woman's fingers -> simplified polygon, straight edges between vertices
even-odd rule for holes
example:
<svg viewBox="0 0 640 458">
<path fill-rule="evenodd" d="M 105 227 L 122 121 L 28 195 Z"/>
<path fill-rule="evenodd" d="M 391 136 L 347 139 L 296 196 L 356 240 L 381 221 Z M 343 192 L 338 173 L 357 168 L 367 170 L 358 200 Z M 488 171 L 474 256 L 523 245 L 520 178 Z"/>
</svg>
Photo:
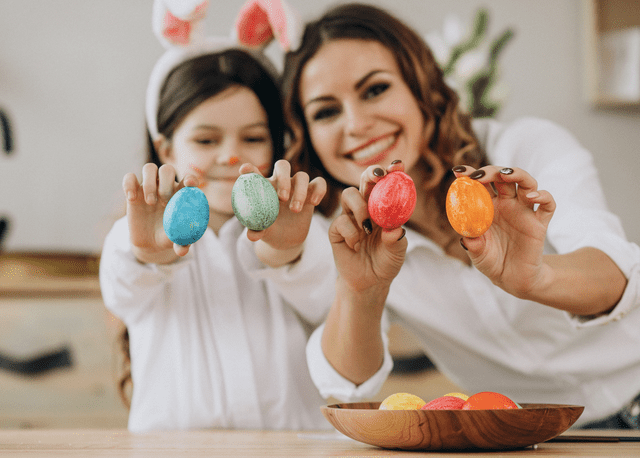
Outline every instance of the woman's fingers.
<svg viewBox="0 0 640 458">
<path fill-rule="evenodd" d="M 315 177 L 309 184 L 308 192 L 309 194 L 309 202 L 314 206 L 319 205 L 325 195 L 327 191 L 327 184 L 325 179 L 321 177 Z"/>
<path fill-rule="evenodd" d="M 296 213 L 302 211 L 304 205 L 306 201 L 309 187 L 309 175 L 304 172 L 298 172 L 289 181 L 292 189 L 290 207 L 291 210 Z"/>
</svg>

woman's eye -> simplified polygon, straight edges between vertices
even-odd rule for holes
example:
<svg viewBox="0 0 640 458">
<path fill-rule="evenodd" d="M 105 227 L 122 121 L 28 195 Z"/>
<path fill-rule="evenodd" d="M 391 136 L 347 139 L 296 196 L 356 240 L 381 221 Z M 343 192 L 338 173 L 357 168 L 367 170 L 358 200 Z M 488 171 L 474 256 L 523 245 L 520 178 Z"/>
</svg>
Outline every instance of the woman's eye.
<svg viewBox="0 0 640 458">
<path fill-rule="evenodd" d="M 315 121 L 317 121 L 329 118 L 335 116 L 339 113 L 339 109 L 334 107 L 329 107 L 331 108 L 324 108 L 319 110 L 313 114 L 312 119 Z"/>
<path fill-rule="evenodd" d="M 366 90 L 363 96 L 364 99 L 369 99 L 375 97 L 384 92 L 389 88 L 390 84 L 386 83 L 379 83 L 371 86 Z"/>
</svg>

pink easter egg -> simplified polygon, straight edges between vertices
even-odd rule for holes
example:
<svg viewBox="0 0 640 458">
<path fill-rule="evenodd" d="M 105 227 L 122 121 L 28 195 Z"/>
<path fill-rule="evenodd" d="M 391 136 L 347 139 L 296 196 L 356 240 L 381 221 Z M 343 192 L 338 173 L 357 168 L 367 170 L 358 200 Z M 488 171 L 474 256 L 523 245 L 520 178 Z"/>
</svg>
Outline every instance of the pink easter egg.
<svg viewBox="0 0 640 458">
<path fill-rule="evenodd" d="M 435 399 L 425 404 L 422 408 L 422 410 L 461 410 L 466 401 L 458 397 L 445 395 Z"/>
<path fill-rule="evenodd" d="M 376 183 L 370 194 L 368 202 L 368 208 L 371 218 L 377 225 L 386 230 L 392 230 L 401 226 L 407 222 L 411 216 L 415 208 L 417 195 L 413 180 L 406 173 L 399 171 L 395 171 L 389 173 Z"/>
</svg>

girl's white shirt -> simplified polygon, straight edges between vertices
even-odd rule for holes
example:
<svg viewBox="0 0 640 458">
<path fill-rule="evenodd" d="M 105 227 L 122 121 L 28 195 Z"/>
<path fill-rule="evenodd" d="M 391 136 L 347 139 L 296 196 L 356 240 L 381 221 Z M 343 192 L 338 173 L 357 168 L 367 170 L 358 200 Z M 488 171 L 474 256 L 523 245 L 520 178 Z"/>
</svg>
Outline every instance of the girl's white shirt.
<svg viewBox="0 0 640 458">
<path fill-rule="evenodd" d="M 586 320 L 556 309 L 514 297 L 494 285 L 476 269 L 446 255 L 438 245 L 414 231 L 407 230 L 408 248 L 405 263 L 391 287 L 382 324 L 385 347 L 384 361 L 379 371 L 363 384 L 357 386 L 340 376 L 323 356 L 320 343 L 323 325 L 314 332 L 308 343 L 307 354 L 311 375 L 323 397 L 331 396 L 346 402 L 375 397 L 393 367 L 385 334 L 391 322 L 397 322 L 415 335 L 426 353 L 443 373 L 469 394 L 481 391 L 498 391 L 520 402 L 574 404 L 587 406 L 578 424 L 613 414 L 640 392 L 640 248 L 627 240 L 618 218 L 608 211 L 591 155 L 564 129 L 546 120 L 524 118 L 508 124 L 487 120 L 474 120 L 474 128 L 494 165 L 524 168 L 539 182 L 539 188 L 550 191 L 557 203 L 557 209 L 548 229 L 546 253 L 565 253 L 587 246 L 599 248 L 614 260 L 629 281 L 624 294 L 612 313 Z M 313 283 L 320 275 L 309 278 L 308 290 L 313 292 Z"/>
<path fill-rule="evenodd" d="M 128 428 L 135 432 L 162 430 L 210 428 L 261 429 L 325 429 L 331 427 L 319 411 L 323 401 L 311 380 L 305 359 L 305 348 L 309 334 L 326 316 L 329 300 L 288 302 L 264 276 L 277 275 L 281 289 L 296 293 L 296 283 L 308 275 L 309 266 L 301 261 L 292 268 L 270 269 L 250 274 L 253 261 L 262 268 L 255 257 L 251 243 L 238 243 L 246 237 L 246 231 L 235 218 L 224 224 L 217 237 L 210 228 L 191 248 L 187 256 L 170 265 L 143 264 L 137 261 L 131 251 L 127 221 L 125 217 L 116 223 L 105 240 L 100 267 L 100 282 L 106 308 L 124 321 L 129 330 L 132 376 L 134 385 Z M 329 282 L 335 282 L 328 270 L 322 276 Z"/>
</svg>

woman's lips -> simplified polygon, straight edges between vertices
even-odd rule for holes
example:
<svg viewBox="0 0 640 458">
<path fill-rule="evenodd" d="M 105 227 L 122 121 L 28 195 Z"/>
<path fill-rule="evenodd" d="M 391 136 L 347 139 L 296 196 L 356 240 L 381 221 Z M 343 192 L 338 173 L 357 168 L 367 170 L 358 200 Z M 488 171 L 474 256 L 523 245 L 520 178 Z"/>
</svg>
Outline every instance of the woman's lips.
<svg viewBox="0 0 640 458">
<path fill-rule="evenodd" d="M 397 140 L 397 134 L 391 134 L 373 142 L 361 148 L 350 154 L 351 158 L 357 165 L 366 166 L 373 165 L 381 162 L 395 144 Z"/>
</svg>

